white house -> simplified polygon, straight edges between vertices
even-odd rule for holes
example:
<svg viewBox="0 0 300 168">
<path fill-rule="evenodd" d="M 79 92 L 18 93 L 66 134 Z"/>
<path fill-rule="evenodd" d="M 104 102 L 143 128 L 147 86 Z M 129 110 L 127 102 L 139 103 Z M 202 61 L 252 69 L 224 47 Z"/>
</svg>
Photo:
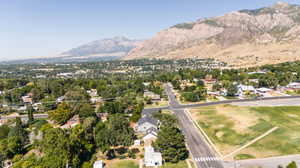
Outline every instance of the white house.
<svg viewBox="0 0 300 168">
<path fill-rule="evenodd" d="M 103 161 L 101 159 L 100 161 L 96 161 L 93 165 L 93 168 L 103 168 Z"/>
<path fill-rule="evenodd" d="M 287 88 L 288 88 L 296 90 L 299 90 L 300 88 L 300 82 L 293 82 L 289 84 L 288 83 Z"/>
<path fill-rule="evenodd" d="M 159 152 L 155 152 L 153 147 L 149 146 L 151 147 L 145 147 L 144 162 L 145 166 L 148 167 L 155 167 L 162 166 L 162 154 Z"/>
<path fill-rule="evenodd" d="M 152 145 L 152 141 L 153 142 L 157 139 L 158 131 L 158 130 L 153 128 L 148 130 L 146 135 L 143 137 L 144 145 L 144 146 L 148 147 L 146 146 L 150 146 Z"/>
<path fill-rule="evenodd" d="M 250 94 L 255 94 L 256 93 L 256 89 L 252 86 L 248 85 L 243 85 L 241 84 L 237 86 L 238 88 L 238 94 L 240 97 L 245 96 L 243 95 L 247 92 Z"/>
<path fill-rule="evenodd" d="M 58 97 L 56 100 L 56 103 L 60 103 L 66 98 L 64 96 L 60 96 L 62 97 Z"/>
</svg>

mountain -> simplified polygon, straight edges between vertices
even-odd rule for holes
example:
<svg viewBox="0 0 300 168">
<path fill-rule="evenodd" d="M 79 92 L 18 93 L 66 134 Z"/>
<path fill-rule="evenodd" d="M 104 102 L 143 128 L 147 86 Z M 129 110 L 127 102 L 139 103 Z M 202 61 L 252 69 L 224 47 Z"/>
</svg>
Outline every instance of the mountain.
<svg viewBox="0 0 300 168">
<path fill-rule="evenodd" d="M 283 2 L 279 2 L 271 6 L 253 10 L 241 10 L 216 17 L 201 19 L 195 22 L 179 24 L 171 27 L 158 33 L 152 38 L 145 41 L 129 52 L 130 53 L 122 59 L 155 58 L 175 59 L 190 58 L 213 58 L 227 63 L 236 67 L 245 67 L 284 62 L 289 61 L 300 60 L 300 6 L 288 4 Z"/>
<path fill-rule="evenodd" d="M 124 56 L 131 50 L 137 46 L 137 44 L 141 41 L 137 40 L 131 40 L 125 37 L 115 37 L 113 38 L 105 39 L 94 41 L 89 43 L 70 50 L 61 54 L 61 57 L 76 58 L 97 57 L 108 57 L 113 56 L 120 57 Z"/>
<path fill-rule="evenodd" d="M 118 59 L 128 54 L 128 52 L 137 46 L 141 41 L 139 40 L 131 40 L 125 37 L 113 37 L 115 38 L 110 38 L 94 41 L 84 45 L 74 48 L 59 55 L 54 57 L 35 58 L 27 59 L 15 60 L 7 61 L 3 61 L 3 63 L 13 64 L 38 63 L 51 63 L 74 62 L 82 62 L 103 61 L 107 61 L 111 60 Z"/>
</svg>

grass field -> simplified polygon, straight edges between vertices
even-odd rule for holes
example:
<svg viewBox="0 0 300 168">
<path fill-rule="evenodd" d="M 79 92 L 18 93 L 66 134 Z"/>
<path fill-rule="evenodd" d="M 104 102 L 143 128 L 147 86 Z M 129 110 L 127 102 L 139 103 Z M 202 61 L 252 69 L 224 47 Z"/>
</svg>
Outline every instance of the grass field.
<svg viewBox="0 0 300 168">
<path fill-rule="evenodd" d="M 182 161 L 176 164 L 169 163 L 165 163 L 162 167 L 163 168 L 188 168 L 188 166 L 186 162 L 184 161 Z"/>
<path fill-rule="evenodd" d="M 243 107 L 228 105 L 219 105 L 217 106 L 202 107 L 200 108 L 190 110 L 193 116 L 220 150 L 222 154 L 228 154 L 243 145 L 272 128 L 278 125 L 279 129 L 252 145 L 242 151 L 233 157 L 236 159 L 243 159 L 258 158 L 291 154 L 300 154 L 300 107 Z"/>
<path fill-rule="evenodd" d="M 135 161 L 127 160 L 117 160 L 119 161 L 115 161 L 110 163 L 105 166 L 107 168 L 139 168 L 138 162 L 137 164 Z"/>
</svg>

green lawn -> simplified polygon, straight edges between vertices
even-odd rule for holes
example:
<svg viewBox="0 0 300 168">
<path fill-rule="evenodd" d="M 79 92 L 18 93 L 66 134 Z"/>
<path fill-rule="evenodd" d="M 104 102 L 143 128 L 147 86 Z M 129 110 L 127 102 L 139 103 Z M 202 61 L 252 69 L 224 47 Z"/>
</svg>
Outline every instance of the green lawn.
<svg viewBox="0 0 300 168">
<path fill-rule="evenodd" d="M 176 164 L 169 163 L 165 163 L 162 167 L 163 168 L 188 168 L 188 166 L 186 162 L 184 161 L 182 161 Z"/>
<path fill-rule="evenodd" d="M 216 106 L 202 107 L 198 109 L 191 110 L 192 114 L 199 124 L 221 151 L 224 154 L 228 154 L 242 145 L 243 145 L 272 128 L 278 125 L 279 129 L 242 151 L 233 158 L 238 159 L 244 159 L 264 157 L 292 154 L 300 154 L 300 107 L 287 106 L 283 107 L 241 107 L 229 105 L 220 105 Z"/>
<path fill-rule="evenodd" d="M 139 168 L 139 166 L 136 162 L 128 160 L 119 160 L 121 161 L 114 162 L 104 167 L 109 168 Z"/>
</svg>

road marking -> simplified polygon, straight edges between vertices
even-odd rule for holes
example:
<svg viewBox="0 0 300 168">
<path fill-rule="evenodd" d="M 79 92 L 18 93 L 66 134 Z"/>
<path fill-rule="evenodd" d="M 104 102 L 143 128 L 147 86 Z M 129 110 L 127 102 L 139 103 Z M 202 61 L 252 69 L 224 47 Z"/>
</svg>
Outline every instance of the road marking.
<svg viewBox="0 0 300 168">
<path fill-rule="evenodd" d="M 199 162 L 205 162 L 220 161 L 221 159 L 222 158 L 214 157 L 198 157 L 194 159 L 196 160 L 194 161 Z"/>
</svg>

